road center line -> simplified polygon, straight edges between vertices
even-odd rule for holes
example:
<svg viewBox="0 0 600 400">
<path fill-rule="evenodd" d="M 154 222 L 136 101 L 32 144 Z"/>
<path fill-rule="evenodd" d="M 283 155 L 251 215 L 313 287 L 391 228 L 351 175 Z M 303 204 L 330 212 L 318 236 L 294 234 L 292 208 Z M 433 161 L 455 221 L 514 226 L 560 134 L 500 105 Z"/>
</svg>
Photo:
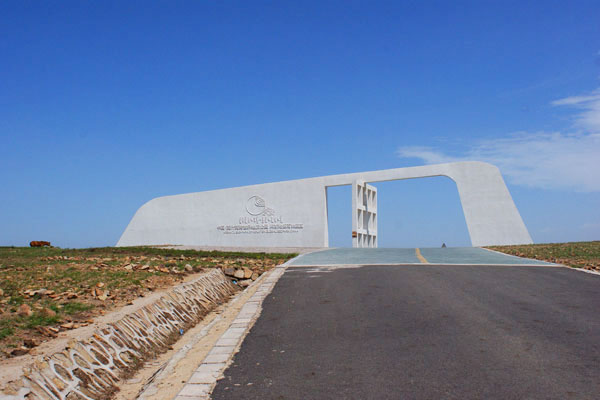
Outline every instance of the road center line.
<svg viewBox="0 0 600 400">
<path fill-rule="evenodd" d="M 416 248 L 415 250 L 416 256 L 419 260 L 422 264 L 423 263 L 427 264 L 428 262 L 422 255 L 419 248 Z"/>
</svg>

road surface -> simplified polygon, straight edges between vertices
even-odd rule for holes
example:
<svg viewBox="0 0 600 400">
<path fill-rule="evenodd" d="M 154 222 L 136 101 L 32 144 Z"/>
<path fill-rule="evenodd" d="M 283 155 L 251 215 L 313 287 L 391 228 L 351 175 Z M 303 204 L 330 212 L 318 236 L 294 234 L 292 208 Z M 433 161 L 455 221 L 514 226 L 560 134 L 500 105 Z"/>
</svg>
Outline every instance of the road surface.
<svg viewBox="0 0 600 400">
<path fill-rule="evenodd" d="M 562 268 L 543 266 L 424 265 L 289 267 L 264 303 L 262 314 L 244 341 L 240 351 L 213 391 L 213 399 L 600 399 L 600 275 L 593 275 Z"/>
</svg>

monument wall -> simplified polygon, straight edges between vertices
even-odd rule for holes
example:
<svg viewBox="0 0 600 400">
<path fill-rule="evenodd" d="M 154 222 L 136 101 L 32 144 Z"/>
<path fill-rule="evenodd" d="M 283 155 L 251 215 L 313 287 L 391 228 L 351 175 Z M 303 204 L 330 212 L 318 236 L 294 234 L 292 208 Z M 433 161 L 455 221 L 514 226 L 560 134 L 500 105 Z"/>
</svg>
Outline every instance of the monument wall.
<svg viewBox="0 0 600 400">
<path fill-rule="evenodd" d="M 116 246 L 175 244 L 190 245 L 249 247 L 328 247 L 327 231 L 326 189 L 315 179 L 274 183 L 156 198 L 143 205 L 137 212 Z"/>
<path fill-rule="evenodd" d="M 370 183 L 385 181 L 441 176 L 447 176 L 456 183 L 472 245 L 476 246 L 533 243 L 498 169 L 490 164 L 479 162 L 457 162 L 450 163 L 327 176 L 156 198 L 143 205 L 136 213 L 118 242 L 116 246 L 155 245 L 185 245 L 239 247 L 328 247 L 327 197 L 326 192 L 327 187 L 349 185 L 358 180 Z"/>
</svg>

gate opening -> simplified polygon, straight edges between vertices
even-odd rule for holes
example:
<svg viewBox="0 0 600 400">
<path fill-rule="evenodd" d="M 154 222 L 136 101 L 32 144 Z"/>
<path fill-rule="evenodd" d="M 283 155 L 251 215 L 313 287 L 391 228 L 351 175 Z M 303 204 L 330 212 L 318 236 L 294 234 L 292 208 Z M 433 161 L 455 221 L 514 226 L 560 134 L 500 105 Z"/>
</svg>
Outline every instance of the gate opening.
<svg viewBox="0 0 600 400">
<path fill-rule="evenodd" d="M 370 183 L 377 188 L 377 247 L 389 248 L 440 247 L 444 244 L 449 247 L 471 247 L 471 242 L 456 185 L 452 179 L 444 176 Z M 329 247 L 352 247 L 353 225 L 352 185 L 327 187 L 327 207 L 329 242 Z"/>
<path fill-rule="evenodd" d="M 326 187 L 327 195 L 327 213 L 328 223 L 329 247 L 338 247 L 347 248 L 352 247 L 352 239 L 351 235 L 352 229 L 352 185 L 345 185 L 343 186 Z"/>
</svg>

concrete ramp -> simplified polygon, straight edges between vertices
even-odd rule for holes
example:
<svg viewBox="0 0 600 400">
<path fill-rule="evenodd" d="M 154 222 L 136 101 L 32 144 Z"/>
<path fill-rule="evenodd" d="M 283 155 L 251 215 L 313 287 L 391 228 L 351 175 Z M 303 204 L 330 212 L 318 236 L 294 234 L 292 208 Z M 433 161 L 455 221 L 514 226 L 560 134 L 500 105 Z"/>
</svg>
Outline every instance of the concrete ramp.
<svg viewBox="0 0 600 400">
<path fill-rule="evenodd" d="M 474 265 L 531 265 L 552 266 L 557 265 L 542 261 L 513 256 L 475 247 L 459 247 L 455 248 L 337 248 L 305 254 L 293 260 L 289 265 L 301 266 L 352 265 L 379 265 L 412 264 Z"/>
</svg>

